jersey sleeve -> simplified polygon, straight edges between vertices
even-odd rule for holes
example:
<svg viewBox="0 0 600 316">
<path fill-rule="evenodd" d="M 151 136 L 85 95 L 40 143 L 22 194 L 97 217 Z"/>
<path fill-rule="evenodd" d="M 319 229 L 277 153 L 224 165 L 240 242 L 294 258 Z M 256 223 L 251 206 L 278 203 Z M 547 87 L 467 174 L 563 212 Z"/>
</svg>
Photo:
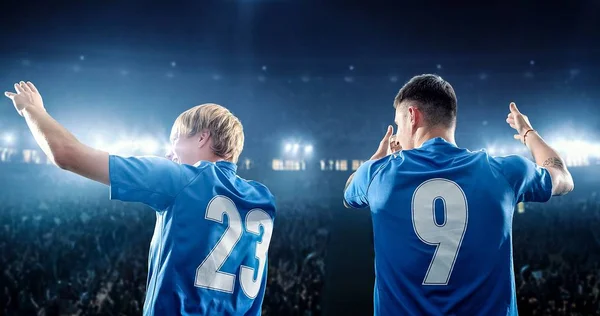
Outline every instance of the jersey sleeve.
<svg viewBox="0 0 600 316">
<path fill-rule="evenodd" d="M 185 167 L 164 158 L 156 157 L 123 157 L 110 154 L 109 159 L 110 199 L 133 202 L 141 202 L 157 210 L 163 210 L 173 203 L 175 198 L 192 179 L 193 173 Z"/>
<path fill-rule="evenodd" d="M 511 155 L 509 156 L 496 158 L 500 163 L 501 170 L 515 194 L 516 202 L 546 202 L 552 197 L 552 181 L 551 176 L 547 169 L 539 166 L 530 160 L 518 155 Z"/>
<path fill-rule="evenodd" d="M 388 162 L 389 158 L 388 157 L 377 160 L 370 160 L 363 163 L 356 171 L 352 180 L 344 192 L 344 201 L 350 206 L 354 208 L 365 208 L 369 206 L 369 203 L 367 197 L 368 189 L 374 177 L 383 165 Z"/>
</svg>

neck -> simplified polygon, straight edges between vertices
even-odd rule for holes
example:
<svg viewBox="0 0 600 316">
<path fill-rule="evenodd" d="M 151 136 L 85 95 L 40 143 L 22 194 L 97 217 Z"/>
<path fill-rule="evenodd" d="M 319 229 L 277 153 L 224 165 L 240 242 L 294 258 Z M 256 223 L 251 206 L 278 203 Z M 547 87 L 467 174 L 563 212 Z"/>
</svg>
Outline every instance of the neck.
<svg viewBox="0 0 600 316">
<path fill-rule="evenodd" d="M 418 148 L 422 146 L 423 143 L 431 139 L 439 137 L 442 138 L 448 142 L 456 145 L 454 134 L 454 129 L 440 128 L 431 128 L 426 130 L 421 128 L 416 131 L 415 135 L 414 148 Z"/>
</svg>

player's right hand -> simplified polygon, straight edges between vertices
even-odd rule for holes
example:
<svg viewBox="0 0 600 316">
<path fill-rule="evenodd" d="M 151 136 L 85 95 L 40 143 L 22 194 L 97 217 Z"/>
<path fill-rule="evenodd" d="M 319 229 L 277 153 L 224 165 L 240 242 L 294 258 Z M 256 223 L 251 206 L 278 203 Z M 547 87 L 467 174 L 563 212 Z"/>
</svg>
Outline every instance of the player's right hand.
<svg viewBox="0 0 600 316">
<path fill-rule="evenodd" d="M 514 138 L 524 143 L 523 135 L 529 130 L 533 129 L 529 121 L 528 117 L 520 112 L 514 102 L 511 102 L 509 108 L 510 112 L 507 117 L 506 121 L 511 127 L 517 131 L 517 134 L 514 135 Z"/>
</svg>

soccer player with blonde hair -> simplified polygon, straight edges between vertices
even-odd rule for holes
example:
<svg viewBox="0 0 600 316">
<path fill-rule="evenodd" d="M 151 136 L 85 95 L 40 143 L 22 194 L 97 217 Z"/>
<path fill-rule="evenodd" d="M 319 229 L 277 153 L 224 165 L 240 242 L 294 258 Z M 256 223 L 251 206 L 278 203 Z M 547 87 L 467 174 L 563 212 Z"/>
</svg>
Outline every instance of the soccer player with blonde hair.
<svg viewBox="0 0 600 316">
<path fill-rule="evenodd" d="M 272 233 L 275 214 L 274 197 L 265 186 L 257 182 L 245 180 L 236 175 L 236 163 L 243 149 L 244 137 L 242 124 L 228 109 L 216 104 L 199 105 L 184 112 L 176 119 L 171 132 L 172 150 L 167 159 L 158 157 L 120 157 L 84 145 L 47 113 L 40 94 L 31 82 L 14 84 L 16 92 L 4 92 L 12 100 L 16 110 L 26 121 L 38 144 L 52 162 L 61 168 L 110 186 L 110 199 L 145 203 L 156 211 L 157 220 L 149 252 L 149 266 L 144 315 L 222 315 L 227 314 L 260 315 L 267 277 L 267 254 Z"/>
</svg>

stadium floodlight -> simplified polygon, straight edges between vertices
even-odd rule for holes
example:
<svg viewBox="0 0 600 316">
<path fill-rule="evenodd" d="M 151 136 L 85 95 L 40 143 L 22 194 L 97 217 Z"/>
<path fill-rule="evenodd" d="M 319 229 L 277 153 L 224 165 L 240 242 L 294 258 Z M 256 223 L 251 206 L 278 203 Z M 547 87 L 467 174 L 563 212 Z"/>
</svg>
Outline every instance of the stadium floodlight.
<svg viewBox="0 0 600 316">
<path fill-rule="evenodd" d="M 145 153 L 152 154 L 156 153 L 156 152 L 158 149 L 158 143 L 155 141 L 151 139 L 148 139 L 142 142 L 142 148 Z"/>
<path fill-rule="evenodd" d="M 163 147 L 165 155 L 170 154 L 172 151 L 172 145 L 170 144 L 165 144 Z"/>
<path fill-rule="evenodd" d="M 122 148 L 126 147 L 123 145 L 126 143 L 118 141 L 112 144 L 112 148 L 114 152 L 120 154 L 122 149 Z"/>
<path fill-rule="evenodd" d="M 519 152 L 526 153 L 528 150 L 528 148 L 524 146 L 519 146 L 518 148 Z"/>
<path fill-rule="evenodd" d="M 104 150 L 104 149 L 106 146 L 102 137 L 98 135 L 94 137 L 94 147 L 99 149 Z"/>
<path fill-rule="evenodd" d="M 311 145 L 307 145 L 304 147 L 304 151 L 307 155 L 308 154 L 312 153 L 313 149 L 313 146 Z"/>
<path fill-rule="evenodd" d="M 297 153 L 299 149 L 300 145 L 296 143 L 294 145 L 293 143 L 292 151 L 293 153 Z"/>
<path fill-rule="evenodd" d="M 600 158 L 600 146 L 599 144 L 595 144 L 591 146 L 591 156 Z"/>
<path fill-rule="evenodd" d="M 509 154 L 517 154 L 524 153 L 525 146 L 511 146 L 510 151 L 509 149 Z"/>
<path fill-rule="evenodd" d="M 285 152 L 290 152 L 292 149 L 292 144 L 290 143 L 286 143 L 284 147 Z"/>
<path fill-rule="evenodd" d="M 140 145 L 141 144 L 132 140 L 124 140 L 115 143 L 113 149 L 114 150 L 116 154 L 125 155 L 132 155 L 134 151 L 138 149 Z"/>
<path fill-rule="evenodd" d="M 573 151 L 577 153 L 577 155 L 587 158 L 592 152 L 592 145 L 586 142 L 582 141 L 577 141 L 573 143 Z"/>
<path fill-rule="evenodd" d="M 142 142 L 140 141 L 136 141 L 132 139 L 130 140 L 125 140 L 119 143 L 121 144 L 118 146 L 130 154 L 135 151 L 142 147 Z"/>
<path fill-rule="evenodd" d="M 492 155 L 495 155 L 496 153 L 496 148 L 492 146 L 488 146 L 487 149 L 488 153 Z"/>
<path fill-rule="evenodd" d="M 15 139 L 14 135 L 10 133 L 6 133 L 3 138 L 5 143 L 8 145 L 12 145 L 13 144 Z"/>
<path fill-rule="evenodd" d="M 592 144 L 579 140 L 571 140 L 567 141 L 565 140 L 561 140 L 552 143 L 553 147 L 555 147 L 557 151 L 566 153 L 568 155 L 573 156 L 571 157 L 578 156 L 587 156 L 593 153 L 593 148 Z"/>
</svg>

